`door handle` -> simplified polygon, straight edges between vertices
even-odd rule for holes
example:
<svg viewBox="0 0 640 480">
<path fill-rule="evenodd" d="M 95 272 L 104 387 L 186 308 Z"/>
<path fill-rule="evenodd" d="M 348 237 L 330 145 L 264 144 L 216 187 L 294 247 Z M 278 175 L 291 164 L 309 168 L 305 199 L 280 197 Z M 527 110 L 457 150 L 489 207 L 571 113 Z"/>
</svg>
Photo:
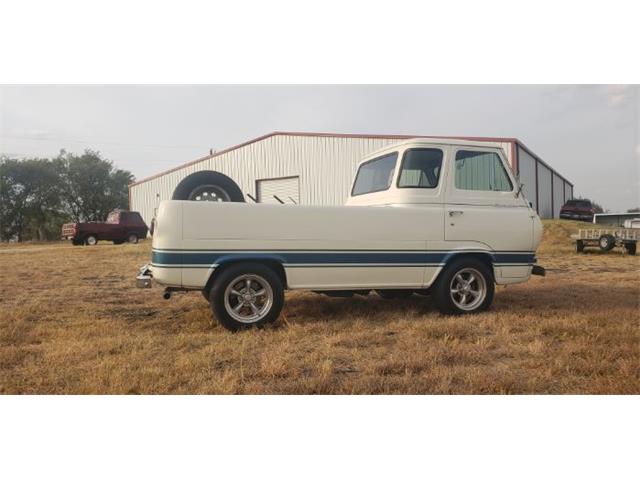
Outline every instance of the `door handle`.
<svg viewBox="0 0 640 480">
<path fill-rule="evenodd" d="M 457 215 L 461 215 L 465 212 L 458 210 L 452 210 L 448 212 L 450 217 L 452 217 Z"/>
</svg>

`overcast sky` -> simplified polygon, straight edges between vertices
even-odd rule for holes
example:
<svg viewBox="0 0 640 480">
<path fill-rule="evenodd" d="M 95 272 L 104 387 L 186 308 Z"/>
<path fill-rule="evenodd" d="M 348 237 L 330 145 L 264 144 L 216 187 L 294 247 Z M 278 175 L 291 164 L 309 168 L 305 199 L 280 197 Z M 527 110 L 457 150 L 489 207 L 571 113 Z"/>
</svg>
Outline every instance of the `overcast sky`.
<svg viewBox="0 0 640 480">
<path fill-rule="evenodd" d="M 640 95 L 638 86 L 0 86 L 0 153 L 11 157 L 54 156 L 62 149 L 80 153 L 86 148 L 98 150 L 119 167 L 130 170 L 139 179 L 208 154 L 209 149 L 219 150 L 276 130 L 382 134 L 451 135 L 517 137 L 560 173 L 575 184 L 575 194 L 592 198 L 611 210 L 623 210 L 640 205 L 640 128 L 639 123 Z"/>
</svg>

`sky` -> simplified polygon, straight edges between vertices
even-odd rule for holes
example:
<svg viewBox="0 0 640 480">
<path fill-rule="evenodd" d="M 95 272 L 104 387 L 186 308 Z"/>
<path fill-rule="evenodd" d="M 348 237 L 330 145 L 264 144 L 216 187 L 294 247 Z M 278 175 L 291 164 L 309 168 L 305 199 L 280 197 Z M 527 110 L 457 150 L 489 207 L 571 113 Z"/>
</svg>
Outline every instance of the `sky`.
<svg viewBox="0 0 640 480">
<path fill-rule="evenodd" d="M 62 149 L 80 154 L 86 148 L 99 151 L 120 168 L 129 170 L 140 179 L 208 154 L 209 149 L 220 150 L 274 131 L 300 131 L 345 133 L 517 137 L 575 186 L 574 194 L 592 199 L 612 211 L 623 211 L 640 205 L 640 87 L 616 85 L 369 85 L 365 86 L 351 85 L 229 85 L 2 85 L 0 89 L 0 154 L 15 158 L 32 157 L 53 157 Z"/>
</svg>

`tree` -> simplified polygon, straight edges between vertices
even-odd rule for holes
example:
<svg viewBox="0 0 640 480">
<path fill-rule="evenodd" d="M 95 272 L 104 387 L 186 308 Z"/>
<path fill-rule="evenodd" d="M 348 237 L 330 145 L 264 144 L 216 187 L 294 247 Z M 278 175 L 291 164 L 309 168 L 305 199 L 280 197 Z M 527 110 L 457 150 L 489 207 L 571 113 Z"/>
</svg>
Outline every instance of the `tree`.
<svg viewBox="0 0 640 480">
<path fill-rule="evenodd" d="M 104 221 L 109 212 L 117 208 L 126 209 L 128 205 L 128 184 L 132 182 L 135 177 L 128 171 L 115 168 L 111 162 L 102 158 L 99 152 L 87 150 L 79 156 L 67 152 L 63 150 L 55 160 L 62 183 L 61 196 L 65 211 L 77 222 L 86 221 Z"/>
<path fill-rule="evenodd" d="M 46 159 L 30 159 L 19 161 L 14 159 L 2 158 L 0 162 L 0 215 L 1 221 L 0 234 L 3 239 L 9 239 L 15 237 L 21 242 L 26 233 L 29 238 L 44 240 L 51 238 L 51 233 L 47 228 L 47 224 L 50 219 L 60 216 L 60 183 L 54 163 Z"/>
<path fill-rule="evenodd" d="M 592 201 L 592 206 L 596 214 L 597 213 L 604 213 L 604 208 L 599 204 L 594 201 Z"/>
<path fill-rule="evenodd" d="M 98 152 L 88 150 L 79 156 L 62 151 L 54 160 L 33 158 L 35 159 L 17 160 L 4 157 L 0 158 L 0 240 L 16 239 L 20 241 L 27 239 L 45 240 L 59 238 L 61 225 L 66 221 L 103 221 L 111 210 L 118 208 L 126 208 L 128 204 L 128 185 L 134 178 L 130 172 L 118 169 L 109 161 L 102 158 Z"/>
<path fill-rule="evenodd" d="M 628 209 L 627 212 L 628 213 L 635 213 L 640 212 L 640 207 L 633 207 L 635 208 Z"/>
</svg>

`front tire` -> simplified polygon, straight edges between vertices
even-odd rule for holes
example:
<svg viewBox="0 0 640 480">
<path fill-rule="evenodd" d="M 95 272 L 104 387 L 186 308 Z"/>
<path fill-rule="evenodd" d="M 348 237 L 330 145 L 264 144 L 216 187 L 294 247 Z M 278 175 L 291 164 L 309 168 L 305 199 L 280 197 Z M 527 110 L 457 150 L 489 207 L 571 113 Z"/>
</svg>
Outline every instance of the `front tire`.
<svg viewBox="0 0 640 480">
<path fill-rule="evenodd" d="M 450 263 L 439 276 L 434 293 L 434 300 L 441 313 L 458 315 L 462 314 L 475 313 L 485 310 L 491 305 L 494 294 L 494 286 L 493 277 L 489 267 L 482 261 L 471 258 L 461 258 Z"/>
<path fill-rule="evenodd" d="M 223 327 L 231 331 L 235 331 L 253 327 L 261 327 L 276 320 L 281 312 L 284 302 L 284 289 L 279 276 L 271 269 L 261 264 L 253 263 L 242 263 L 227 268 L 215 279 L 209 295 L 210 303 L 215 316 Z"/>
</svg>

